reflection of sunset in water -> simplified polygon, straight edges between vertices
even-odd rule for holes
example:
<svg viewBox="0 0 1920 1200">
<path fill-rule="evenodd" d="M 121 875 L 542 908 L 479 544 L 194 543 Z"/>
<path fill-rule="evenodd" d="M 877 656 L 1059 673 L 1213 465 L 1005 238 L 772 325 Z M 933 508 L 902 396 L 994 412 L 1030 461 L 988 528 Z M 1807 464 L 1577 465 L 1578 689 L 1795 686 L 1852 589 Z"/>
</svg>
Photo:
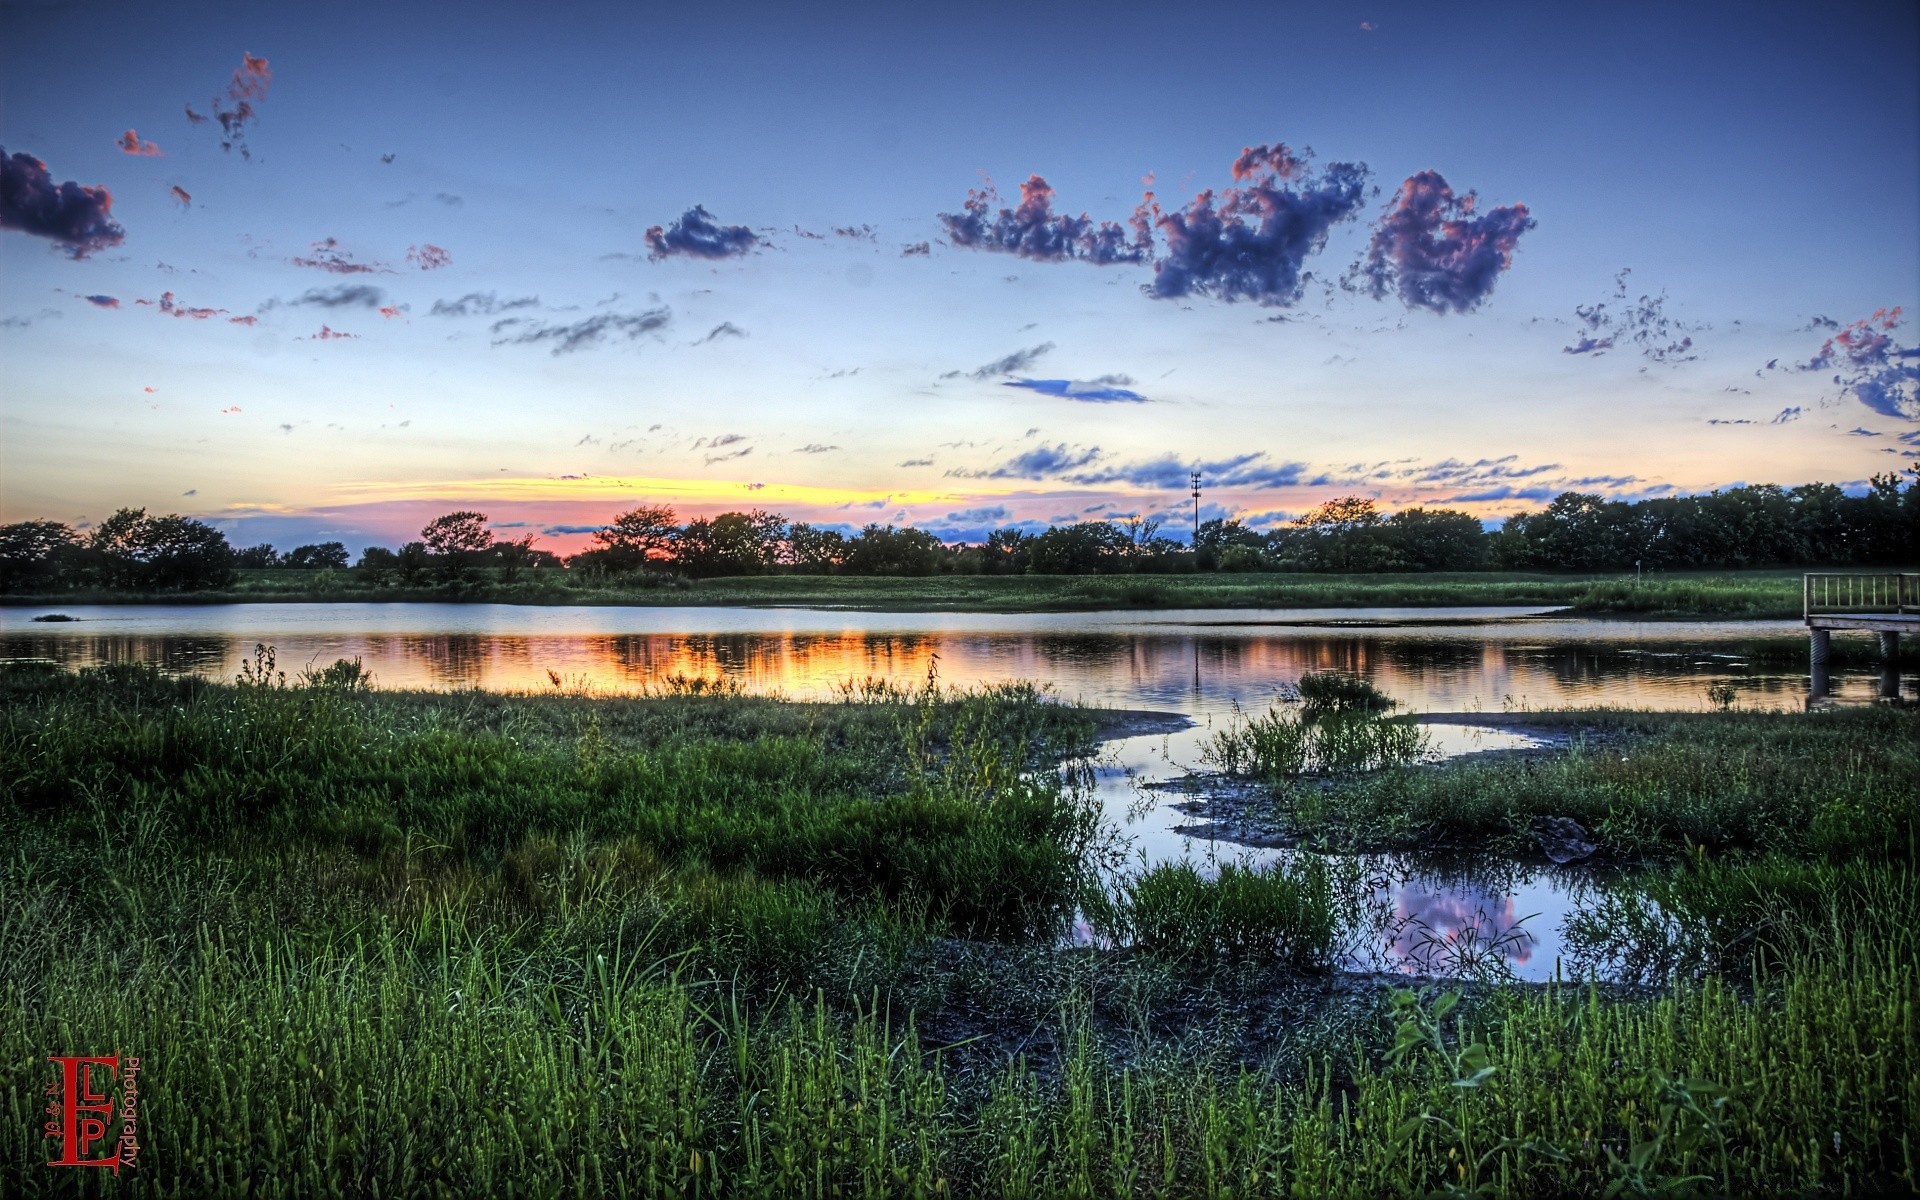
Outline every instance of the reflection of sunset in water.
<svg viewBox="0 0 1920 1200">
<path fill-rule="evenodd" d="M 1532 957 L 1534 938 L 1521 923 L 1514 895 L 1486 895 L 1469 886 L 1439 885 L 1417 877 L 1396 886 L 1394 916 L 1387 935 L 1385 951 L 1403 969 L 1431 973 L 1450 973 L 1470 966 L 1477 955 L 1496 954 L 1515 969 L 1525 965 Z"/>
<path fill-rule="evenodd" d="M 231 678 L 259 641 L 271 645 L 288 672 L 358 656 L 380 687 L 545 691 L 557 676 L 567 687 L 605 694 L 635 693 L 675 678 L 727 680 L 750 691 L 819 699 L 847 682 L 876 678 L 916 686 L 937 654 L 940 679 L 962 685 L 1021 680 L 1051 685 L 1060 696 L 1102 704 L 1218 714 L 1235 704 L 1262 706 L 1306 671 L 1345 671 L 1365 676 L 1413 710 L 1499 710 L 1597 704 L 1700 708 L 1709 683 L 1735 681 L 1748 703 L 1797 704 L 1806 681 L 1791 665 L 1756 672 L 1711 651 L 1714 643 L 1798 630 L 1794 623 L 1634 623 L 1560 619 L 1496 620 L 1502 610 L 1434 611 L 913 614 L 764 609 L 649 609 L 360 604 L 82 608 L 71 625 L 34 625 L 21 610 L 0 611 L 0 656 L 49 658 L 70 666 L 134 659 L 217 678 Z M 1841 693 L 1873 686 L 1842 674 Z M 1366 618 L 1408 623 L 1337 627 Z"/>
</svg>

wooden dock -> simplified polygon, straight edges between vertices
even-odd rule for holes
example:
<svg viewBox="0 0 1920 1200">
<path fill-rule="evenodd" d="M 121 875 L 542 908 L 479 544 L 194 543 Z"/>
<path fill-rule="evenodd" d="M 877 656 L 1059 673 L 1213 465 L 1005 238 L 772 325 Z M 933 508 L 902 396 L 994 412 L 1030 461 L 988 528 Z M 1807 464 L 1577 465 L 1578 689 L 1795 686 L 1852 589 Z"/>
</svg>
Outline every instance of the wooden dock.
<svg viewBox="0 0 1920 1200">
<path fill-rule="evenodd" d="M 1812 693 L 1815 700 L 1827 694 L 1833 632 L 1855 631 L 1876 633 L 1883 676 L 1891 676 L 1894 696 L 1898 695 L 1897 667 L 1901 633 L 1920 634 L 1920 573 L 1885 572 L 1879 573 L 1809 573 L 1803 576 L 1803 619 L 1809 631 Z M 1883 677 L 1882 694 L 1887 691 Z"/>
</svg>

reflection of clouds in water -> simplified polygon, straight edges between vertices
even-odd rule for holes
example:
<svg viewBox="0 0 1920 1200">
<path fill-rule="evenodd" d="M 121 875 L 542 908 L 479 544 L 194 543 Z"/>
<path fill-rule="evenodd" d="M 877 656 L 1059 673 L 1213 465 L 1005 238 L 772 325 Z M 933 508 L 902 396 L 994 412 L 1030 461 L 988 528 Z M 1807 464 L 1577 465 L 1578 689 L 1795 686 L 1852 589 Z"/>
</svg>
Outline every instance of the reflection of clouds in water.
<svg viewBox="0 0 1920 1200">
<path fill-rule="evenodd" d="M 1407 969 L 1442 972 L 1469 969 L 1492 954 L 1512 966 L 1522 966 L 1531 960 L 1535 940 L 1516 914 L 1516 897 L 1487 895 L 1475 890 L 1437 890 L 1415 878 L 1399 885 L 1395 897 L 1394 920 L 1387 933 L 1387 952 Z"/>
</svg>

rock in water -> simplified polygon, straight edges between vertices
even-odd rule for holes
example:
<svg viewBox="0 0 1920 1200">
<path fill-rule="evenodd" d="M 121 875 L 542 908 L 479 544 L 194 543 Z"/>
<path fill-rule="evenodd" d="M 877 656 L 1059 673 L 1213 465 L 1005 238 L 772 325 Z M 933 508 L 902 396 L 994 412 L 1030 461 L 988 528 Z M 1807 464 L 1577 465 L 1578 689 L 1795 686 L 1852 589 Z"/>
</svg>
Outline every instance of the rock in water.
<svg viewBox="0 0 1920 1200">
<path fill-rule="evenodd" d="M 1531 831 L 1548 858 L 1558 865 L 1587 858 L 1597 849 L 1588 832 L 1577 822 L 1570 818 L 1545 816 L 1537 816 L 1531 822 Z"/>
</svg>

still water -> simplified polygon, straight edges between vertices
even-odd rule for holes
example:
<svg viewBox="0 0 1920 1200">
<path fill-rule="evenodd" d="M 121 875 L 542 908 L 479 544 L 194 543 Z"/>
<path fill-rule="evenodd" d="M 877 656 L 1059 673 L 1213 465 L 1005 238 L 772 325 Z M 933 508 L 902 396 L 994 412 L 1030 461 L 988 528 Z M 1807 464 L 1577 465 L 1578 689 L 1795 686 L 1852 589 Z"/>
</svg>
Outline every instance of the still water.
<svg viewBox="0 0 1920 1200">
<path fill-rule="evenodd" d="M 1337 670 L 1365 676 L 1412 713 L 1427 714 L 1436 747 L 1449 754 L 1539 746 L 1528 734 L 1447 722 L 1445 714 L 1522 714 L 1529 709 L 1605 706 L 1700 710 L 1710 685 L 1732 683 L 1743 707 L 1799 708 L 1808 684 L 1800 661 L 1756 663 L 1741 655 L 1743 642 L 1805 633 L 1797 622 L 1640 622 L 1565 618 L 1539 608 L 1224 610 L 1006 614 L 892 613 L 806 608 L 647 608 L 405 604 L 64 607 L 71 623 L 33 623 L 45 609 L 0 609 L 0 659 L 43 658 L 72 668 L 125 659 L 230 680 L 260 642 L 272 646 L 285 671 L 358 657 L 382 687 L 543 691 L 559 686 L 608 694 L 635 693 L 673 678 L 732 679 L 751 691 L 825 700 L 841 685 L 873 678 L 915 686 L 933 670 L 949 686 L 1031 680 L 1088 705 L 1179 714 L 1188 727 L 1108 742 L 1095 776 L 1108 815 L 1131 841 L 1134 861 L 1268 862 L 1295 852 L 1257 849 L 1180 834 L 1194 819 L 1173 806 L 1183 795 L 1147 784 L 1187 779 L 1213 729 L 1239 711 L 1261 712 L 1304 672 Z M 1364 876 L 1374 911 L 1348 941 L 1349 966 L 1427 974 L 1459 969 L 1464 958 L 1495 957 L 1520 978 L 1550 978 L 1563 961 L 1562 923 L 1605 882 L 1589 870 L 1504 861 L 1451 867 L 1405 859 L 1373 858 L 1341 862 Z M 1872 669 L 1835 672 L 1834 695 L 1841 700 L 1869 700 L 1884 683 Z"/>
</svg>

